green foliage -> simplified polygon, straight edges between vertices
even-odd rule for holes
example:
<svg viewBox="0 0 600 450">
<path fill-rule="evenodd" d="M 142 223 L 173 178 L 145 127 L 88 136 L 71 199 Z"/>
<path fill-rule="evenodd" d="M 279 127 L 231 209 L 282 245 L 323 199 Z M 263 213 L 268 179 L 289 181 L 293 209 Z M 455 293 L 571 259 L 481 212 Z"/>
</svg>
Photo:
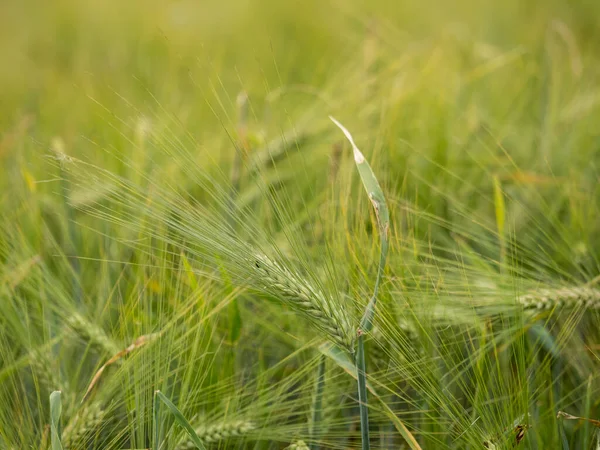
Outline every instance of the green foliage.
<svg viewBox="0 0 600 450">
<path fill-rule="evenodd" d="M 195 443 L 154 391 L 166 392 L 206 448 L 276 450 L 287 447 L 361 449 L 360 410 L 357 396 L 356 331 L 361 328 L 368 395 L 369 437 L 371 448 L 476 449 L 590 449 L 599 446 L 594 421 L 600 419 L 600 284 L 600 179 L 597 125 L 600 120 L 599 2 L 426 0 L 417 4 L 387 0 L 290 4 L 276 1 L 197 2 L 64 0 L 52 2 L 0 1 L 0 211 L 0 449 L 97 449 L 188 448 Z M 366 157 L 358 167 L 343 135 L 330 123 L 329 115 L 342 119 Z"/>
<path fill-rule="evenodd" d="M 373 295 L 366 308 L 361 320 L 358 331 L 356 365 L 357 369 L 359 402 L 361 425 L 361 438 L 363 450 L 369 450 L 370 446 L 366 374 L 366 365 L 364 335 L 372 329 L 379 284 L 384 270 L 388 252 L 389 214 L 386 200 L 378 181 L 369 164 L 357 146 L 348 130 L 330 115 L 330 118 L 342 131 L 351 144 L 355 163 L 366 191 L 373 206 L 376 215 L 381 242 L 380 261 Z"/>
</svg>

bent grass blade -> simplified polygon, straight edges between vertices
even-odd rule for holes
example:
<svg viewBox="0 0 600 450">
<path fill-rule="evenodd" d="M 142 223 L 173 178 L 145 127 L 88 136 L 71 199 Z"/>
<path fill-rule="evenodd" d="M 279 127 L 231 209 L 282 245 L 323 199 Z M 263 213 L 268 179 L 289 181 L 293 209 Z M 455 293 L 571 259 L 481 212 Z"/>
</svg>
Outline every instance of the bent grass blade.
<svg viewBox="0 0 600 450">
<path fill-rule="evenodd" d="M 159 418 L 159 400 L 166 405 L 170 412 L 174 417 L 178 425 L 185 429 L 194 445 L 201 450 L 206 450 L 206 448 L 190 424 L 179 410 L 161 391 L 157 390 L 155 393 L 155 399 L 154 403 L 155 407 L 154 416 L 154 420 L 155 444 L 158 450 L 160 449 L 158 428 Z"/>
<path fill-rule="evenodd" d="M 369 332 L 372 328 L 379 285 L 382 277 L 387 258 L 388 249 L 389 219 L 389 212 L 383 192 L 375 175 L 362 153 L 356 145 L 350 132 L 339 122 L 334 118 L 329 116 L 333 123 L 338 126 L 349 141 L 352 147 L 355 162 L 364 187 L 375 210 L 381 242 L 379 265 L 373 295 L 368 304 L 361 320 L 357 334 L 358 336 L 356 362 L 358 382 L 359 405 L 361 421 L 361 428 L 362 450 L 370 450 L 369 435 L 368 404 L 367 396 L 364 333 Z"/>
<path fill-rule="evenodd" d="M 60 422 L 62 410 L 61 391 L 53 391 L 50 396 L 50 405 L 51 427 L 51 444 L 52 450 L 64 450 L 61 442 L 61 424 Z"/>
</svg>

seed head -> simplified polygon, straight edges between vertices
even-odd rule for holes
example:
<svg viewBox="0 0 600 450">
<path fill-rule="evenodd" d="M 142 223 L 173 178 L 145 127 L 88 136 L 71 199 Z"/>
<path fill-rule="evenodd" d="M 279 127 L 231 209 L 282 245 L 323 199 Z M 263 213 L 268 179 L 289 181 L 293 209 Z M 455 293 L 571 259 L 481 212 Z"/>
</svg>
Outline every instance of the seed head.
<svg viewBox="0 0 600 450">
<path fill-rule="evenodd" d="M 525 309 L 532 310 L 542 310 L 555 308 L 572 308 L 579 307 L 587 309 L 600 309 L 600 290 L 587 287 L 566 287 L 568 288 L 550 289 L 543 289 L 518 297 L 518 301 Z"/>
<path fill-rule="evenodd" d="M 348 321 L 341 308 L 336 308 L 333 299 L 327 297 L 325 293 L 302 277 L 262 254 L 256 254 L 251 263 L 256 272 L 260 274 L 261 284 L 260 288 L 278 298 L 302 314 L 316 327 L 325 333 L 330 340 L 352 353 L 353 349 L 353 338 L 349 328 Z"/>
</svg>

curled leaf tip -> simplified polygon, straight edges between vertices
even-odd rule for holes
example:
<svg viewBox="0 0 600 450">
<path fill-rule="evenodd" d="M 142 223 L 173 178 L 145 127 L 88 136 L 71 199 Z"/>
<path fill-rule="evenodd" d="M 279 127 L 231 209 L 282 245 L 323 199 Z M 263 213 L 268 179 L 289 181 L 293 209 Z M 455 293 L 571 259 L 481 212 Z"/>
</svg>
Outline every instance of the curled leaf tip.
<svg viewBox="0 0 600 450">
<path fill-rule="evenodd" d="M 349 131 L 338 121 L 333 117 L 329 116 L 330 119 L 335 125 L 339 127 L 346 137 L 350 143 L 353 149 L 354 159 L 357 164 L 361 164 L 365 162 L 364 156 L 358 148 L 354 142 L 353 138 Z"/>
</svg>

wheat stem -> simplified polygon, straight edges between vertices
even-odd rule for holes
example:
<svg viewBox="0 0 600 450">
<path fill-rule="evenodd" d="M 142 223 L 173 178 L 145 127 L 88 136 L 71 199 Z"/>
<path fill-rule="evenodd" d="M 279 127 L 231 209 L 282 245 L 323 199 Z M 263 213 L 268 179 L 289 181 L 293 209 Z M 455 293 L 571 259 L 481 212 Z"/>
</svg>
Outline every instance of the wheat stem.
<svg viewBox="0 0 600 450">
<path fill-rule="evenodd" d="M 370 450 L 369 431 L 369 423 L 367 401 L 366 370 L 364 339 L 364 333 L 359 329 L 358 336 L 358 340 L 356 361 L 358 388 L 359 404 L 361 427 L 362 450 Z"/>
</svg>

